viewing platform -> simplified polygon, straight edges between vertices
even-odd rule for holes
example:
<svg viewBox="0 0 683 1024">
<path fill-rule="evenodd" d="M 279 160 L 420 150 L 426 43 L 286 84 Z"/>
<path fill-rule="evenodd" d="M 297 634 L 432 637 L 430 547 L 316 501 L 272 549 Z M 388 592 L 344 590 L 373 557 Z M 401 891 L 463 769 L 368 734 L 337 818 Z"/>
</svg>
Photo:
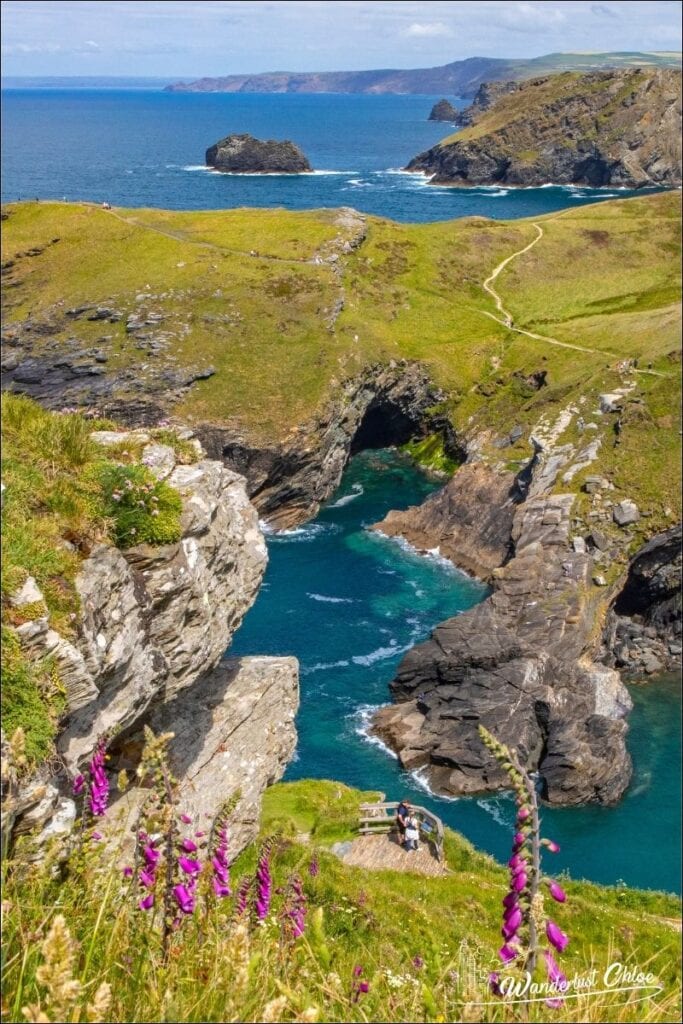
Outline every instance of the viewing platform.
<svg viewBox="0 0 683 1024">
<path fill-rule="evenodd" d="M 402 847 L 396 821 L 396 811 L 399 802 L 380 802 L 360 805 L 359 836 L 352 841 L 335 844 L 333 851 L 345 864 L 370 870 L 390 870 L 417 873 L 433 877 L 443 876 L 448 873 L 443 850 L 444 830 L 442 820 L 425 808 L 417 805 L 411 805 L 411 811 L 418 820 L 420 835 L 419 849 L 415 851 L 407 851 Z"/>
</svg>

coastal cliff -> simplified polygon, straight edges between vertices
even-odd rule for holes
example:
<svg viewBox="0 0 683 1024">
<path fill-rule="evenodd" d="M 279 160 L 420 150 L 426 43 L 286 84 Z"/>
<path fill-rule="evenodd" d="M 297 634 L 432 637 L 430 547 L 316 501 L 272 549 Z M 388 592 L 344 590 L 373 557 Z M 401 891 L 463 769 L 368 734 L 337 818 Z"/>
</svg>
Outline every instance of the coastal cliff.
<svg viewBox="0 0 683 1024">
<path fill-rule="evenodd" d="M 681 184 L 681 74 L 676 70 L 635 68 L 627 71 L 609 71 L 586 74 L 568 73 L 492 89 L 492 95 L 482 94 L 462 121 L 469 126 L 413 159 L 406 170 L 431 174 L 433 183 L 463 185 L 498 184 L 532 186 L 546 183 L 630 187 L 650 185 L 676 186 Z"/>
<path fill-rule="evenodd" d="M 18 830 L 43 824 L 45 837 L 68 829 L 75 814 L 68 783 L 84 766 L 102 737 L 106 735 L 111 769 L 136 769 L 142 748 L 142 726 L 176 734 L 169 751 L 171 768 L 178 777 L 178 803 L 215 814 L 233 792 L 241 791 L 234 814 L 237 849 L 243 848 L 255 836 L 262 790 L 281 776 L 296 744 L 294 717 L 298 704 L 298 665 L 293 658 L 252 658 L 221 660 L 246 611 L 256 598 L 267 561 L 266 546 L 242 478 L 218 462 L 206 459 L 195 441 L 193 462 L 179 465 L 172 445 L 156 443 L 143 431 L 97 431 L 91 434 L 103 457 L 139 452 L 131 467 L 143 466 L 180 498 L 178 541 L 170 543 L 148 543 L 118 547 L 110 542 L 95 543 L 77 565 L 68 631 L 52 619 L 47 598 L 32 576 L 26 576 L 15 592 L 2 595 L 10 609 L 4 628 L 35 672 L 48 663 L 65 701 L 57 716 L 51 771 L 38 764 L 33 779 L 25 779 L 14 803 L 13 816 Z M 5 510 L 11 514 L 19 485 L 10 475 L 4 494 Z M 135 788 L 124 799 L 135 802 Z"/>
</svg>

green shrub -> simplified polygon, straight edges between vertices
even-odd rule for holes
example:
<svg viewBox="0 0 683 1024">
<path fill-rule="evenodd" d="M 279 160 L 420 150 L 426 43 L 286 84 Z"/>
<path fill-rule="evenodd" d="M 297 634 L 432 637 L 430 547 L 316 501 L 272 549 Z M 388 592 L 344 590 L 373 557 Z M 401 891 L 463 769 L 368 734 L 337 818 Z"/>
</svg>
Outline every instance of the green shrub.
<svg viewBox="0 0 683 1024">
<path fill-rule="evenodd" d="M 179 541 L 182 532 L 180 518 L 182 503 L 179 493 L 164 482 L 156 480 L 153 475 L 146 467 L 138 465 L 119 465 L 103 462 L 92 467 L 94 474 L 103 492 L 105 514 L 113 523 L 115 543 L 123 548 L 142 543 L 159 544 L 169 544 Z"/>
<path fill-rule="evenodd" d="M 64 700 L 53 665 L 47 660 L 36 663 L 29 662 L 23 653 L 15 631 L 3 625 L 2 630 L 2 676 L 1 707 L 3 728 L 7 736 L 11 736 L 19 726 L 25 731 L 25 752 L 29 766 L 45 759 L 51 752 L 59 715 L 64 711 Z"/>
</svg>

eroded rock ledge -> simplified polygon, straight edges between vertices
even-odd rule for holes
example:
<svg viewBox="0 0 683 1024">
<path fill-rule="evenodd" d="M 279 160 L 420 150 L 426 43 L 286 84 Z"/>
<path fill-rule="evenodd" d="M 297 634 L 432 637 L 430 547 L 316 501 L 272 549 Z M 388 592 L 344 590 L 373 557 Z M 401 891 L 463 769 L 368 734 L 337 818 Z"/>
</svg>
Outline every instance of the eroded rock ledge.
<svg viewBox="0 0 683 1024">
<path fill-rule="evenodd" d="M 515 746 L 526 766 L 541 773 L 544 797 L 554 804 L 612 803 L 621 797 L 631 777 L 631 764 L 624 737 L 631 700 L 616 670 L 593 661 L 589 655 L 597 598 L 591 584 L 591 556 L 570 549 L 570 511 L 575 497 L 570 494 L 532 496 L 515 510 L 512 525 L 513 557 L 493 573 L 494 592 L 483 604 L 438 626 L 429 640 L 407 653 L 390 688 L 397 704 L 380 710 L 375 717 L 375 731 L 395 749 L 404 768 L 422 768 L 435 791 L 457 794 L 506 788 L 506 779 L 481 743 L 476 728 L 481 722 L 502 741 Z"/>
<path fill-rule="evenodd" d="M 261 791 L 282 774 L 296 743 L 294 716 L 298 706 L 298 665 L 293 658 L 254 658 L 221 662 L 228 644 L 257 595 L 267 560 L 266 545 L 242 477 L 212 459 L 175 467 L 173 448 L 157 445 L 155 469 L 183 498 L 182 537 L 177 544 L 120 549 L 100 544 L 83 563 L 76 585 L 81 604 L 74 637 L 67 638 L 50 628 L 46 614 L 15 627 L 21 644 L 30 658 L 53 657 L 66 693 L 68 713 L 56 744 L 62 767 L 48 782 L 47 774 L 25 784 L 16 796 L 7 824 L 23 830 L 45 824 L 43 838 L 71 829 L 76 811 L 70 797 L 70 780 L 85 764 L 103 733 L 111 737 L 112 766 L 134 766 L 135 737 L 145 724 L 175 734 L 170 759 L 180 781 L 180 799 L 198 811 L 214 814 L 238 787 L 242 795 L 233 819 L 236 853 L 256 834 Z M 39 608 L 43 597 L 30 578 L 13 600 L 16 607 Z"/>
<path fill-rule="evenodd" d="M 507 560 L 512 548 L 512 528 L 515 511 L 523 495 L 515 475 L 510 472 L 497 473 L 483 462 L 473 462 L 462 466 L 445 487 L 433 493 L 420 506 L 412 506 L 404 511 L 390 511 L 385 518 L 372 528 L 389 536 L 402 536 L 421 553 L 439 548 L 439 553 L 458 567 L 486 581 L 490 580 L 494 571 Z"/>
</svg>

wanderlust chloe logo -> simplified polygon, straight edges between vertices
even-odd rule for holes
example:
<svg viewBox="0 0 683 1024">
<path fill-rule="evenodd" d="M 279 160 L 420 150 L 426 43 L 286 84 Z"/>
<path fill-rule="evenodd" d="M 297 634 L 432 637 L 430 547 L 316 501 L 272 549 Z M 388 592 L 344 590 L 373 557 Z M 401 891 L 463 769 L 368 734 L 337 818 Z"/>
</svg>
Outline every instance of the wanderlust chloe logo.
<svg viewBox="0 0 683 1024">
<path fill-rule="evenodd" d="M 601 971 L 596 967 L 570 977 L 557 978 L 552 981 L 536 981 L 529 971 L 507 975 L 499 974 L 496 984 L 496 995 L 510 1003 L 545 1002 L 552 1006 L 560 1006 L 564 1000 L 581 996 L 596 997 L 616 993 L 642 993 L 636 1000 L 650 998 L 662 992 L 664 987 L 656 976 L 637 965 L 626 965 L 616 960 Z M 487 978 L 487 987 L 490 987 L 490 974 Z M 488 1000 L 478 1005 L 489 1005 Z"/>
</svg>

